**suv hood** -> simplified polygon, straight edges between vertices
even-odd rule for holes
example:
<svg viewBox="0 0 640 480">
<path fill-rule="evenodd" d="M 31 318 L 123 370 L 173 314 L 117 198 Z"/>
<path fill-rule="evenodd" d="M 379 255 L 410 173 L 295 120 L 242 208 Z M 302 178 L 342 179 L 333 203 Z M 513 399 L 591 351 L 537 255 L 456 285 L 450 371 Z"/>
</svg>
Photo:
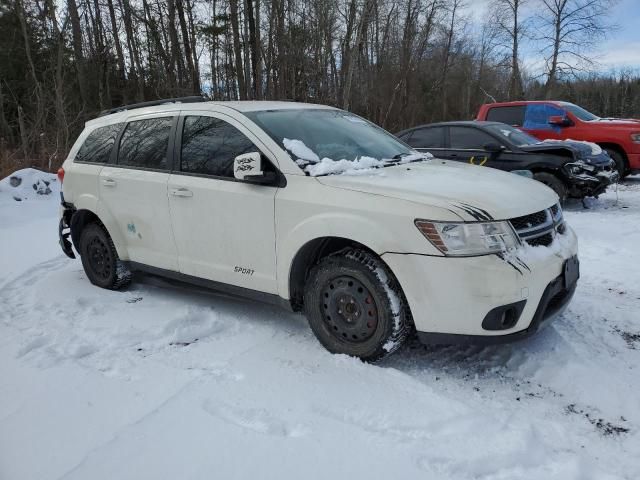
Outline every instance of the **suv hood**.
<svg viewBox="0 0 640 480">
<path fill-rule="evenodd" d="M 602 166 L 609 165 L 611 159 L 607 153 L 598 147 L 595 151 L 588 143 L 578 141 L 566 140 L 545 140 L 539 143 L 518 147 L 523 151 L 528 152 L 543 153 L 548 152 L 550 155 L 559 150 L 563 150 L 571 152 L 574 160 L 581 160 L 591 165 Z M 568 158 L 568 162 L 573 159 Z"/>
<path fill-rule="evenodd" d="M 316 177 L 316 180 L 325 185 L 394 198 L 446 209 L 467 221 L 495 220 L 504 220 L 537 212 L 550 207 L 559 201 L 556 194 L 549 188 L 538 182 L 518 175 L 490 168 L 436 159 L 423 162 L 386 167 L 367 174 L 361 171 L 359 175 L 336 175 Z"/>
</svg>

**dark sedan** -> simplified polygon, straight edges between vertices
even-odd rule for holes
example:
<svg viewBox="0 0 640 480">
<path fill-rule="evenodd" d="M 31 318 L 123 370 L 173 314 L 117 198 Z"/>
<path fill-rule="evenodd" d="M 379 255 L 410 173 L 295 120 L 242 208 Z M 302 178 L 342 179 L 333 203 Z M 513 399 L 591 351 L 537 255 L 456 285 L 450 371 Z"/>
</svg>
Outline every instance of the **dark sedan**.
<svg viewBox="0 0 640 480">
<path fill-rule="evenodd" d="M 597 145 L 574 141 L 541 141 L 511 126 L 497 122 L 473 121 L 461 121 L 424 125 L 405 130 L 396 134 L 401 139 L 417 150 L 429 152 L 438 158 L 453 160 L 510 171 L 529 170 L 535 178 L 553 189 L 563 202 L 567 197 L 580 198 L 587 196 L 596 196 L 604 192 L 609 184 L 617 182 L 618 176 L 614 162 L 607 153 L 600 149 Z"/>
</svg>

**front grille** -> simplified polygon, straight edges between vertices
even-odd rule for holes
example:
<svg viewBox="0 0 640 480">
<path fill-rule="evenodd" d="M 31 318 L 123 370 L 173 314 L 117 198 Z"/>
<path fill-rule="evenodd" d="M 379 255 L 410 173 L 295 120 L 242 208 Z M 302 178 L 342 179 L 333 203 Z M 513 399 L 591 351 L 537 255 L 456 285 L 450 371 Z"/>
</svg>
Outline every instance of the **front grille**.
<svg viewBox="0 0 640 480">
<path fill-rule="evenodd" d="M 556 234 L 560 234 L 564 233 L 565 229 L 561 208 L 559 204 L 555 204 L 551 208 L 531 214 L 511 219 L 510 222 L 520 238 L 522 240 L 533 246 L 547 246 L 551 245 Z"/>
<path fill-rule="evenodd" d="M 528 215 L 511 219 L 511 222 L 516 231 L 538 226 L 544 224 L 547 220 L 547 210 L 542 211 Z"/>
</svg>

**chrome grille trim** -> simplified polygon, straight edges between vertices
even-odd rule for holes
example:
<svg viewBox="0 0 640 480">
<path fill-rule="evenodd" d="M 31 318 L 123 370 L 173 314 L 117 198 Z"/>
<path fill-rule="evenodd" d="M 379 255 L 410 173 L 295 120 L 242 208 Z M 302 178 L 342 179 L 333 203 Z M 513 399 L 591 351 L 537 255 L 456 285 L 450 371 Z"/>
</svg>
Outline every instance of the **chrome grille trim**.
<svg viewBox="0 0 640 480">
<path fill-rule="evenodd" d="M 559 204 L 555 204 L 551 208 L 513 219 L 509 221 L 521 240 L 532 245 L 543 245 L 547 246 L 551 244 L 556 235 L 564 233 L 564 222 L 562 214 L 562 210 Z M 542 223 L 538 223 L 543 218 L 545 219 Z M 527 227 L 521 227 L 524 223 Z M 542 237 L 548 236 L 547 239 Z"/>
</svg>

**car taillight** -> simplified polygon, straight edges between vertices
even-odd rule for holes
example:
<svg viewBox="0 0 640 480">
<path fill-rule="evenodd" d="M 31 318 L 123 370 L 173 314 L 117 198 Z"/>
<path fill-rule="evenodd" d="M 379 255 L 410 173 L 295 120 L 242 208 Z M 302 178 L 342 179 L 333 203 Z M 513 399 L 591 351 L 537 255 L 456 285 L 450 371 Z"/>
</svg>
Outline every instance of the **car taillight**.
<svg viewBox="0 0 640 480">
<path fill-rule="evenodd" d="M 60 167 L 57 172 L 57 176 L 61 184 L 62 183 L 63 183 L 65 172 L 65 170 L 61 167 Z"/>
</svg>

